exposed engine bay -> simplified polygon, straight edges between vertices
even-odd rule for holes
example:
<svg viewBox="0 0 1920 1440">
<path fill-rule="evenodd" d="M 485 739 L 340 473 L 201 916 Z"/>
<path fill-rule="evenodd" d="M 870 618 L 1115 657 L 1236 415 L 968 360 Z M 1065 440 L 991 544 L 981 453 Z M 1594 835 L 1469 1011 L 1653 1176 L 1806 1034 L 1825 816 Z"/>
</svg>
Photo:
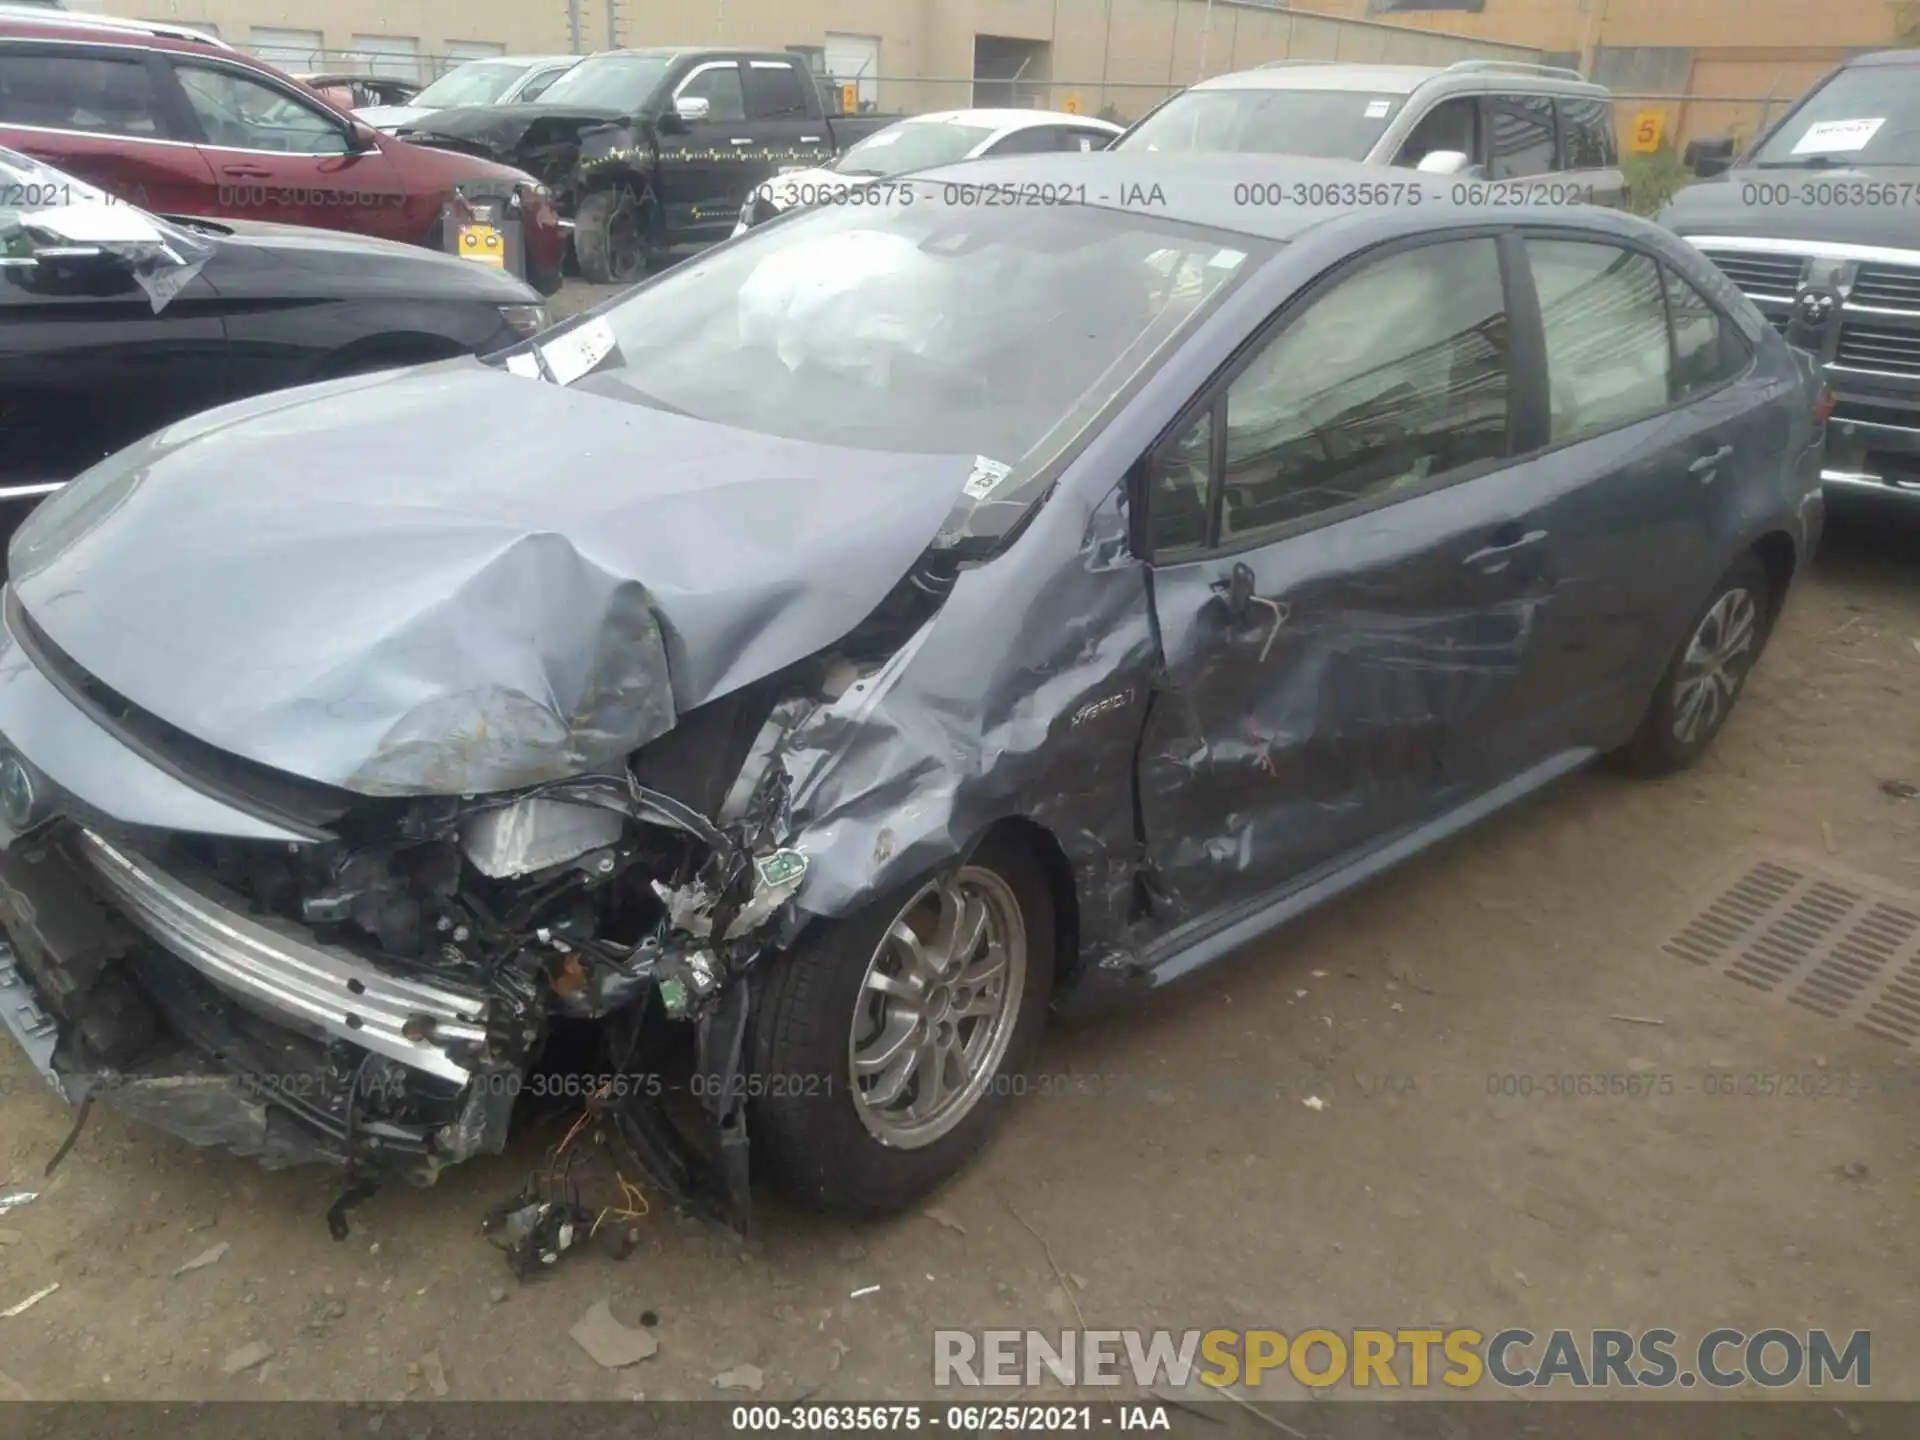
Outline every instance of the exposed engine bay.
<svg viewBox="0 0 1920 1440">
<path fill-rule="evenodd" d="M 788 743 L 798 728 L 870 673 L 934 608 L 952 577 L 952 559 L 930 559 L 842 646 L 694 711 L 625 767 L 490 796 L 340 797 L 324 840 L 309 844 L 131 831 L 89 819 L 46 822 L 0 858 L 14 957 L 44 994 L 69 997 L 71 1101 L 101 1095 L 200 1140 L 281 1164 L 326 1158 L 347 1171 L 328 1223 L 343 1237 L 345 1211 L 388 1178 L 430 1184 L 446 1165 L 504 1148 L 522 1099 L 591 1114 L 642 1174 L 673 1200 L 747 1228 L 750 1204 L 742 1051 L 751 967 L 794 937 L 805 920 L 790 903 L 807 875 L 808 857 L 794 845 Z M 182 1119 L 181 1068 L 163 1053 L 182 1042 L 258 1098 L 307 1121 L 301 1138 L 265 1142 L 220 1118 L 200 1094 L 199 1136 Z M 48 885 L 58 871 L 67 890 L 86 890 L 85 925 L 103 926 L 94 945 L 33 937 L 61 908 Z M 510 1255 L 544 1243 L 535 1212 L 565 1216 L 579 1207 L 530 1202 L 498 1222 L 527 1228 Z M 72 972 L 75 953 L 113 961 L 108 977 Z"/>
</svg>

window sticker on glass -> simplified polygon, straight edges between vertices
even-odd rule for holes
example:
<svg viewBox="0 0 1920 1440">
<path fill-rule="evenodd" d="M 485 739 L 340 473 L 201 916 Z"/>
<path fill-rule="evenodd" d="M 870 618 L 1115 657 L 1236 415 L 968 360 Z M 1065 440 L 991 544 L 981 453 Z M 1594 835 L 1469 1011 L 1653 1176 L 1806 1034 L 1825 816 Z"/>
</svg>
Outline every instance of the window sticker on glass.
<svg viewBox="0 0 1920 1440">
<path fill-rule="evenodd" d="M 1208 262 L 1209 269 L 1236 270 L 1246 257 L 1244 252 L 1231 249 L 1220 249 Z"/>
<path fill-rule="evenodd" d="M 981 456 L 976 456 L 969 479 L 963 489 L 968 498 L 984 501 L 996 490 L 1012 471 L 1012 466 Z"/>
<path fill-rule="evenodd" d="M 1365 111 L 1365 118 L 1381 118 L 1388 115 L 1392 102 L 1387 99 L 1377 99 L 1368 102 Z"/>
<path fill-rule="evenodd" d="M 596 318 L 562 334 L 541 346 L 541 355 L 557 384 L 567 385 L 592 371 L 616 346 L 616 336 L 605 318 Z"/>
<path fill-rule="evenodd" d="M 542 379 L 539 364 L 532 352 L 509 355 L 505 362 L 505 367 L 510 373 L 527 378 Z"/>
<path fill-rule="evenodd" d="M 1885 122 L 1884 117 L 1817 122 L 1810 127 L 1793 148 L 1793 154 L 1845 152 L 1854 152 L 1864 149 Z"/>
</svg>

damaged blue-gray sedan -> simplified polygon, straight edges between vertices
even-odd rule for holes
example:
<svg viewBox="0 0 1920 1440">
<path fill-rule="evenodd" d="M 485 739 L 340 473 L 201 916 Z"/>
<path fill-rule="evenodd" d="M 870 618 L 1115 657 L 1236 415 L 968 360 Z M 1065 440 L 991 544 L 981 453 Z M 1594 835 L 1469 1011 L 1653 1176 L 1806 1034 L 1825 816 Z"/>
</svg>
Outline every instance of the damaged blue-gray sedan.
<svg viewBox="0 0 1920 1440">
<path fill-rule="evenodd" d="M 573 1095 L 673 1194 L 743 1216 L 752 1179 L 845 1214 L 897 1210 L 956 1171 L 1003 1115 L 1049 1009 L 1151 990 L 1604 753 L 1656 772 L 1689 764 L 1715 739 L 1817 539 L 1823 392 L 1811 368 L 1700 255 L 1647 223 L 1603 210 L 1455 206 L 1444 181 L 1332 164 L 1249 174 L 1241 159 L 1134 154 L 989 161 L 774 221 L 508 352 L 290 390 L 178 422 L 97 466 L 34 515 L 13 544 L 0 663 L 4 1019 L 55 1088 L 272 1164 L 331 1159 L 363 1189 L 501 1149 L 528 1093 Z"/>
</svg>

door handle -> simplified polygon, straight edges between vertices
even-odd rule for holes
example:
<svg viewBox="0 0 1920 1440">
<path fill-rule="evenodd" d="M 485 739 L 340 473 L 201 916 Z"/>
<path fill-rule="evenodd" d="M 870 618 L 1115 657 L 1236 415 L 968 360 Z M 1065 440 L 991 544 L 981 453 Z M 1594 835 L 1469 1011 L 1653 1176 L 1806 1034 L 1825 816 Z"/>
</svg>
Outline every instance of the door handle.
<svg viewBox="0 0 1920 1440">
<path fill-rule="evenodd" d="M 1489 537 L 1489 544 L 1465 557 L 1463 564 L 1489 574 L 1498 574 L 1507 568 L 1515 554 L 1540 543 L 1548 539 L 1548 532 L 1541 530 L 1526 530 L 1516 522 L 1497 527 Z"/>
<path fill-rule="evenodd" d="M 1716 476 L 1717 468 L 1720 463 L 1733 455 L 1733 445 L 1723 444 L 1718 449 L 1697 458 L 1688 467 L 1689 473 L 1699 476 L 1702 484 L 1710 484 Z"/>
<path fill-rule="evenodd" d="M 753 143 L 752 137 L 732 137 L 731 143 L 738 146 L 749 145 Z"/>
<path fill-rule="evenodd" d="M 273 172 L 265 168 L 248 165 L 231 165 L 222 167 L 222 173 L 229 176 L 244 178 L 270 178 Z"/>
<path fill-rule="evenodd" d="M 820 143 L 823 137 L 816 135 L 803 135 L 799 137 L 801 143 L 805 144 Z"/>
<path fill-rule="evenodd" d="M 1260 663 L 1265 663 L 1279 630 L 1290 618 L 1290 606 L 1285 602 L 1256 594 L 1253 589 L 1256 579 L 1250 567 L 1241 561 L 1235 564 L 1229 578 L 1214 581 L 1211 588 L 1224 599 L 1230 620 L 1235 623 L 1243 622 L 1258 609 L 1271 617 L 1259 657 Z"/>
</svg>

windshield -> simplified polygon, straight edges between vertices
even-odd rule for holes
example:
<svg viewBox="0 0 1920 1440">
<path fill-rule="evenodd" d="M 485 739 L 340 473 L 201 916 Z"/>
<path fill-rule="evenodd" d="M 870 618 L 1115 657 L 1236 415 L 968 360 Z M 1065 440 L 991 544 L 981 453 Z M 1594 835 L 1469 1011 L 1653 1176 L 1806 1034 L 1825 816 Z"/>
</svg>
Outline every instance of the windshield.
<svg viewBox="0 0 1920 1440">
<path fill-rule="evenodd" d="M 844 174 L 889 177 L 961 160 L 994 133 L 990 128 L 942 122 L 906 121 L 879 130 L 851 147 L 832 168 Z"/>
<path fill-rule="evenodd" d="M 651 98 L 668 72 L 669 59 L 665 56 L 614 54 L 587 58 L 559 78 L 542 94 L 540 103 L 585 106 L 635 112 Z"/>
<path fill-rule="evenodd" d="M 1757 165 L 1780 167 L 1814 164 L 1920 165 L 1920 86 L 1915 85 L 1915 71 L 1907 67 L 1863 67 L 1841 70 L 1800 104 L 1753 156 Z"/>
<path fill-rule="evenodd" d="M 502 60 L 469 62 L 458 67 L 421 90 L 409 103 L 425 108 L 450 108 L 494 103 L 530 68 L 526 63 Z"/>
<path fill-rule="evenodd" d="M 1366 158 L 1404 102 L 1404 96 L 1317 89 L 1195 90 L 1180 94 L 1149 116 L 1114 148 L 1155 150 L 1180 153 L 1213 152 L 1276 154 L 1360 161 Z"/>
<path fill-rule="evenodd" d="M 738 429 L 851 448 L 978 457 L 995 474 L 1037 463 L 1075 433 L 1185 327 L 1271 247 L 1252 239 L 1159 220 L 1149 214 L 1084 207 L 993 208 L 944 204 L 941 186 L 906 181 L 883 207 L 832 207 L 801 213 L 674 270 L 601 313 L 617 354 L 588 382 L 593 388 Z"/>
</svg>

